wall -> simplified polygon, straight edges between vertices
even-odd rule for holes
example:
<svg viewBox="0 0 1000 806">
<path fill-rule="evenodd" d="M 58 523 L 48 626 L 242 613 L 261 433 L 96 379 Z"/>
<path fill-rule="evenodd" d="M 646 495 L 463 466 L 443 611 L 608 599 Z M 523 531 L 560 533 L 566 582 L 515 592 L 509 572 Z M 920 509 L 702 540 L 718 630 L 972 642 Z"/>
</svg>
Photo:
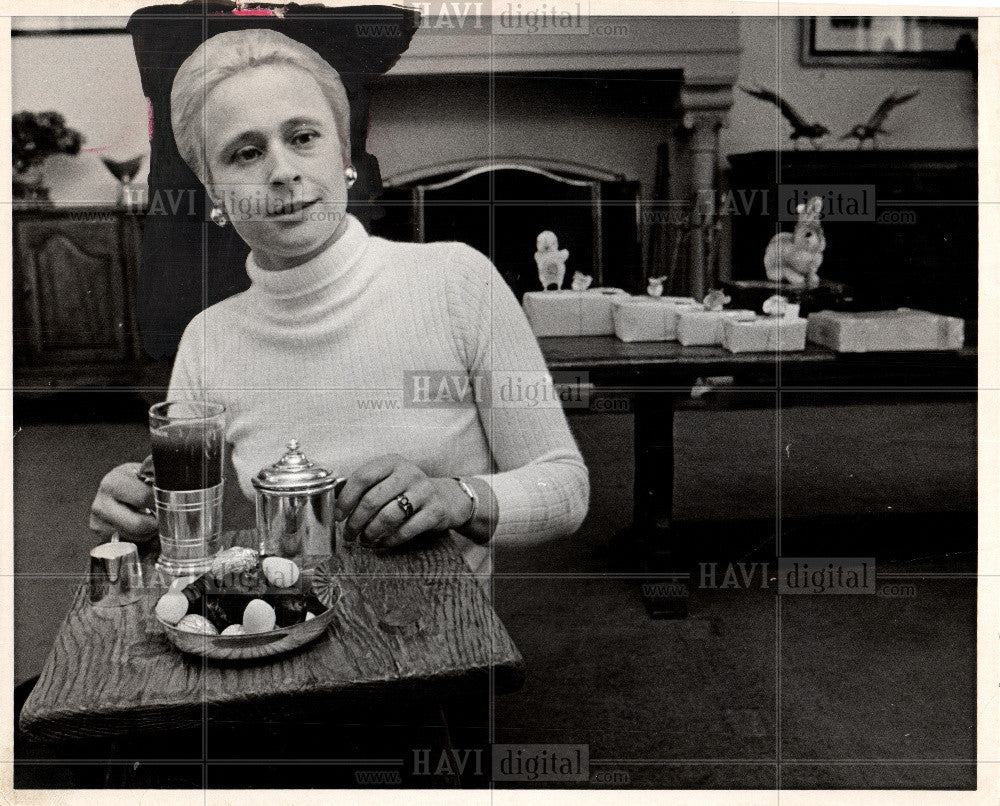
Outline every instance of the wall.
<svg viewBox="0 0 1000 806">
<path fill-rule="evenodd" d="M 374 100 L 370 149 L 379 157 L 385 175 L 451 158 L 491 153 L 532 153 L 542 146 L 559 152 L 564 158 L 623 170 L 629 179 L 639 179 L 648 198 L 654 173 L 656 143 L 670 136 L 668 115 L 652 110 L 600 122 L 585 109 L 569 107 L 563 98 L 573 90 L 568 81 L 562 93 L 527 94 L 500 86 L 496 99 L 492 142 L 486 81 L 450 79 L 420 89 L 408 81 L 387 82 Z M 866 118 L 890 91 L 920 88 L 921 96 L 892 114 L 885 146 L 903 148 L 968 148 L 976 146 L 976 104 L 973 78 L 967 71 L 840 69 L 803 68 L 799 63 L 799 20 L 743 17 L 740 22 L 742 51 L 739 84 L 759 83 L 780 90 L 806 117 L 822 121 L 838 136 Z M 113 200 L 116 184 L 99 161 L 98 154 L 124 158 L 147 150 L 146 111 L 129 36 L 14 37 L 12 41 L 14 111 L 56 109 L 86 135 L 88 151 L 76 160 L 62 159 L 50 172 L 55 200 Z M 721 132 L 723 154 L 789 146 L 787 124 L 767 105 L 737 90 L 728 128 Z M 852 142 L 830 140 L 826 148 L 853 148 Z M 674 88 L 664 88 L 662 109 L 668 108 Z M 517 124 L 512 117 L 520 111 L 526 116 Z"/>
<path fill-rule="evenodd" d="M 64 115 L 67 123 L 85 136 L 84 150 L 76 158 L 56 157 L 46 162 L 45 173 L 53 201 L 115 201 L 118 184 L 100 161 L 101 154 L 116 159 L 130 158 L 140 153 L 148 154 L 147 111 L 130 37 L 123 35 L 21 36 L 12 38 L 12 111 L 55 111 Z M 148 171 L 147 159 L 140 170 L 142 180 Z"/>
<path fill-rule="evenodd" d="M 823 123 L 833 132 L 825 148 L 854 148 L 854 141 L 836 141 L 857 123 L 864 122 L 884 98 L 893 91 L 921 90 L 919 97 L 892 112 L 886 127 L 893 134 L 882 141 L 883 148 L 975 148 L 977 144 L 977 113 L 975 83 L 969 70 L 809 68 L 799 64 L 800 21 L 796 18 L 748 17 L 741 18 L 741 52 L 739 84 L 751 86 L 757 83 L 778 90 L 806 119 Z M 789 127 L 774 107 L 737 90 L 727 129 L 722 132 L 722 153 L 733 153 L 790 147 Z"/>
</svg>

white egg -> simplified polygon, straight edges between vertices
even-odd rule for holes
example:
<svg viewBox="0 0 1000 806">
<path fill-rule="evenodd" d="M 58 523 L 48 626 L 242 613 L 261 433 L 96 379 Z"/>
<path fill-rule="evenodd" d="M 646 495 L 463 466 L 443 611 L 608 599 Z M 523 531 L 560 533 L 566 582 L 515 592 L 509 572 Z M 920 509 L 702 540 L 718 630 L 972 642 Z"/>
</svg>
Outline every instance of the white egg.
<svg viewBox="0 0 1000 806">
<path fill-rule="evenodd" d="M 252 599 L 246 607 L 243 616 L 243 629 L 246 634 L 265 632 L 273 629 L 276 622 L 276 616 L 274 608 L 262 599 Z"/>
<path fill-rule="evenodd" d="M 264 574 L 270 584 L 275 587 L 293 587 L 297 582 L 300 575 L 300 570 L 296 563 L 288 559 L 274 556 L 264 558 L 261 564 Z"/>
<path fill-rule="evenodd" d="M 189 603 L 187 597 L 178 592 L 169 592 L 160 597 L 156 604 L 155 609 L 156 615 L 163 621 L 174 626 L 186 615 Z"/>
<path fill-rule="evenodd" d="M 243 635 L 245 632 L 243 626 L 240 624 L 233 624 L 228 626 L 222 631 L 221 635 L 226 636 Z"/>
<path fill-rule="evenodd" d="M 178 629 L 189 632 L 206 635 L 218 635 L 218 630 L 207 619 L 200 615 L 196 614 L 190 614 L 183 617 L 176 625 Z"/>
</svg>

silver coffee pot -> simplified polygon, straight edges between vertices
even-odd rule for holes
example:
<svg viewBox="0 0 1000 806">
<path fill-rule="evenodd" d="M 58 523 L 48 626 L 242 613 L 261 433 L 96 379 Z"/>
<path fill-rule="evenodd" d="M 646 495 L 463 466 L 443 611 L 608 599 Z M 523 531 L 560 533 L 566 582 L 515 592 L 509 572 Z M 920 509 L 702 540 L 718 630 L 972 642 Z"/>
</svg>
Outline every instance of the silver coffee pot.
<svg viewBox="0 0 1000 806">
<path fill-rule="evenodd" d="M 337 530 L 333 517 L 336 499 L 347 479 L 334 476 L 332 472 L 313 463 L 300 450 L 297 440 L 291 440 L 287 445 L 287 452 L 274 464 L 261 470 L 252 480 L 256 493 L 256 518 L 261 554 L 282 556 L 293 560 L 302 567 L 309 564 L 309 557 L 322 558 L 337 551 Z"/>
</svg>

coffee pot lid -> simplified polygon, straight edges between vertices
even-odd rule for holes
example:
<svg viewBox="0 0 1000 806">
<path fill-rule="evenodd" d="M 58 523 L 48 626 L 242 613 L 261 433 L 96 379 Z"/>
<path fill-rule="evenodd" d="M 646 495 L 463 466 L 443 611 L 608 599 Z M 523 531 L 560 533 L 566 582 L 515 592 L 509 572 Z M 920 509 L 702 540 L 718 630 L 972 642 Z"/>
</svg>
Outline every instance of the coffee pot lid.
<svg viewBox="0 0 1000 806">
<path fill-rule="evenodd" d="M 252 480 L 254 487 L 262 490 L 295 492 L 319 490 L 335 484 L 337 480 L 332 472 L 311 462 L 300 449 L 299 443 L 293 439 L 287 443 L 287 451 L 276 463 L 261 470 Z"/>
</svg>

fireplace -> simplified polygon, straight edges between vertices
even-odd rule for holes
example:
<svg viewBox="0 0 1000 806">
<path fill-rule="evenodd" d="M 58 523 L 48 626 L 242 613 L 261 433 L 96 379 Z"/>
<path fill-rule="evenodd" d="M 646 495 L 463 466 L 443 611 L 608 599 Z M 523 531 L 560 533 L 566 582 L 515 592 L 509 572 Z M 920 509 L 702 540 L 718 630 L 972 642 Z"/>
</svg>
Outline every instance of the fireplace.
<svg viewBox="0 0 1000 806">
<path fill-rule="evenodd" d="M 663 17 L 590 18 L 590 31 L 616 29 L 618 36 L 445 36 L 418 29 L 410 48 L 374 90 L 368 148 L 379 160 L 386 190 L 383 221 L 373 226 L 376 232 L 403 239 L 463 239 L 492 256 L 517 293 L 538 286 L 532 258 L 536 234 L 551 228 L 570 251 L 566 284 L 575 270 L 594 275 L 595 281 L 641 291 L 645 274 L 659 272 L 665 247 L 655 231 L 658 208 L 714 195 L 719 162 L 718 131 L 725 124 L 738 67 L 738 21 L 734 18 Z M 707 223 L 696 218 L 684 246 L 679 288 L 700 296 L 716 277 Z M 544 226 L 545 215 L 561 223 Z"/>
<path fill-rule="evenodd" d="M 527 291 L 541 289 L 532 257 L 538 232 L 548 230 L 557 234 L 560 247 L 570 250 L 564 287 L 569 287 L 574 271 L 592 276 L 594 283 L 636 290 L 641 283 L 639 184 L 590 166 L 561 162 L 499 157 L 430 167 L 413 175 L 391 180 L 381 200 L 384 215 L 373 224 L 373 231 L 388 238 L 421 242 L 460 240 L 489 255 L 519 299 Z"/>
</svg>

